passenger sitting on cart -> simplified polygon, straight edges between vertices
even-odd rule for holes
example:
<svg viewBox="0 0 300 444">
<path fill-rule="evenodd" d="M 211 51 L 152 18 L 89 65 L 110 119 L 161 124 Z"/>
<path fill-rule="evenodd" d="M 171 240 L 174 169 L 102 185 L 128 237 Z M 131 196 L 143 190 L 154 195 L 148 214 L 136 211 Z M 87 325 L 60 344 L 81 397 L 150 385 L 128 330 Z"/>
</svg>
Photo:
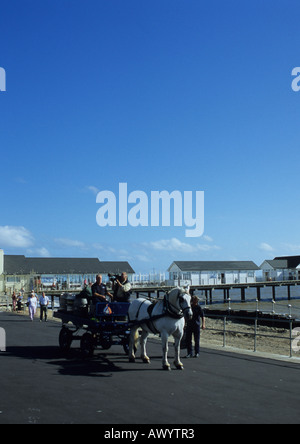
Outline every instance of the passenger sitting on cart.
<svg viewBox="0 0 300 444">
<path fill-rule="evenodd" d="M 129 302 L 130 296 L 131 284 L 129 283 L 127 273 L 123 272 L 121 276 L 120 277 L 120 282 L 117 278 L 114 283 L 114 291 L 113 300 L 116 302 Z"/>
<path fill-rule="evenodd" d="M 112 295 L 107 291 L 107 287 L 106 286 L 102 281 L 102 275 L 98 274 L 96 278 L 96 282 L 92 285 L 92 297 L 91 310 L 91 314 L 95 314 L 96 304 L 99 302 L 107 302 L 106 296 L 107 297 L 108 296 L 112 298 Z"/>
</svg>

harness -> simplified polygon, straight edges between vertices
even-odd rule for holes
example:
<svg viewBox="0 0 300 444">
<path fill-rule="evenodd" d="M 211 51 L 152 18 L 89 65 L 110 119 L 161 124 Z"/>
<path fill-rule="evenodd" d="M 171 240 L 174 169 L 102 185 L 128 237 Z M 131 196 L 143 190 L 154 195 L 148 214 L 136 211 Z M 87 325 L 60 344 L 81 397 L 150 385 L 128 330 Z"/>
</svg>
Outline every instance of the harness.
<svg viewBox="0 0 300 444">
<path fill-rule="evenodd" d="M 153 302 L 147 309 L 149 316 L 149 318 L 143 320 L 137 321 L 140 324 L 146 324 L 150 331 L 154 334 L 158 334 L 159 332 L 154 325 L 154 321 L 160 319 L 164 317 L 170 317 L 176 319 L 180 319 L 184 317 L 184 311 L 190 309 L 187 307 L 183 310 L 178 311 L 178 308 L 173 306 L 169 300 L 169 293 L 166 293 L 164 298 L 163 305 L 163 313 L 159 315 L 152 316 L 152 313 L 157 302 Z M 140 305 L 136 315 L 137 320 L 140 313 L 140 311 L 143 305 L 147 300 L 144 300 Z"/>
<path fill-rule="evenodd" d="M 169 300 L 169 293 L 166 293 L 165 297 L 164 298 L 164 309 L 165 315 L 171 317 L 171 318 L 180 319 L 184 316 L 184 313 L 181 309 L 178 313 L 178 309 L 171 304 Z"/>
<path fill-rule="evenodd" d="M 140 324 L 146 324 L 147 326 L 154 335 L 158 334 L 159 332 L 155 327 L 153 322 L 156 320 L 166 316 L 165 310 L 162 314 L 154 316 L 152 316 L 152 314 L 153 310 L 157 303 L 158 302 L 154 302 L 148 307 L 147 311 L 149 315 L 149 318 L 139 321 L 137 321 L 139 325 Z M 138 318 L 140 311 L 143 305 L 147 300 L 144 300 L 140 305 L 138 311 L 136 315 L 136 318 Z"/>
</svg>

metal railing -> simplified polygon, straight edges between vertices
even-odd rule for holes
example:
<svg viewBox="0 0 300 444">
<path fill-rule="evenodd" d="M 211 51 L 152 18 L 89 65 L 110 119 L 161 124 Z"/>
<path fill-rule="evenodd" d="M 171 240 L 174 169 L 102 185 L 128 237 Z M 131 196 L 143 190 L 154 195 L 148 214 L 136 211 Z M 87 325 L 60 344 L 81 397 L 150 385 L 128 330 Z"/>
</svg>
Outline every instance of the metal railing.
<svg viewBox="0 0 300 444">
<path fill-rule="evenodd" d="M 223 347 L 226 348 L 229 335 L 240 335 L 249 337 L 253 337 L 253 352 L 257 352 L 257 338 L 263 338 L 281 340 L 289 343 L 289 354 L 287 354 L 290 358 L 294 357 L 297 352 L 300 358 L 299 350 L 300 351 L 300 328 L 294 327 L 295 323 L 300 324 L 296 320 L 291 317 L 284 319 L 269 319 L 261 318 L 258 316 L 253 317 L 237 316 L 230 313 L 224 313 L 224 315 L 209 314 L 207 311 L 204 316 L 209 319 L 218 319 L 223 320 L 222 328 L 206 328 L 205 331 L 220 332 L 223 336 Z M 267 323 L 274 324 L 274 323 L 283 325 L 282 329 L 284 329 L 288 332 L 288 336 L 281 336 L 278 334 L 263 333 L 259 331 L 259 324 L 260 322 L 266 325 Z M 229 323 L 233 321 L 238 323 L 238 329 L 228 329 Z M 245 323 L 248 327 L 252 325 L 252 329 L 246 331 L 241 329 L 240 325 Z"/>
</svg>

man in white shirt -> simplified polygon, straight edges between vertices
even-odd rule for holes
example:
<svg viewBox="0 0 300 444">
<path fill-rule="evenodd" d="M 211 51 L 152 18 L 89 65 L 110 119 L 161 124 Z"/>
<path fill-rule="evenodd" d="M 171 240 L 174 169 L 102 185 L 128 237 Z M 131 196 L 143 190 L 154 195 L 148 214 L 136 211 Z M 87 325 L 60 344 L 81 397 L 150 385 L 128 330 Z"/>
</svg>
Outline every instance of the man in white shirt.
<svg viewBox="0 0 300 444">
<path fill-rule="evenodd" d="M 40 296 L 39 304 L 40 302 L 40 322 L 44 321 L 43 320 L 43 316 L 45 313 L 45 322 L 47 322 L 48 304 L 49 306 L 50 298 L 49 300 L 48 295 L 47 297 L 43 291 L 41 298 Z"/>
</svg>

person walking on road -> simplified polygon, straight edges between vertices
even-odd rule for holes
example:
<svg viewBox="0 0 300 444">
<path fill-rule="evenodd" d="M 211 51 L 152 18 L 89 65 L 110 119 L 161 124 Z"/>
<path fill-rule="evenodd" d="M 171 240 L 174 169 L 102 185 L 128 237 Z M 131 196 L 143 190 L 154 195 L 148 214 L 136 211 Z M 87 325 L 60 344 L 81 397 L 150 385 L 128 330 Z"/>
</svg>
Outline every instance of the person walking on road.
<svg viewBox="0 0 300 444">
<path fill-rule="evenodd" d="M 12 308 L 15 313 L 16 310 L 17 297 L 15 292 L 15 290 L 12 295 Z"/>
<path fill-rule="evenodd" d="M 28 299 L 28 305 L 29 315 L 32 322 L 34 319 L 35 313 L 36 315 L 37 305 L 38 301 L 36 295 L 34 291 L 32 291 L 30 296 Z"/>
<path fill-rule="evenodd" d="M 43 317 L 45 317 L 45 322 L 47 322 L 48 307 L 50 300 L 48 296 L 47 297 L 43 291 L 41 298 L 40 296 L 39 304 L 40 302 L 40 322 L 44 321 L 43 320 Z"/>
</svg>

